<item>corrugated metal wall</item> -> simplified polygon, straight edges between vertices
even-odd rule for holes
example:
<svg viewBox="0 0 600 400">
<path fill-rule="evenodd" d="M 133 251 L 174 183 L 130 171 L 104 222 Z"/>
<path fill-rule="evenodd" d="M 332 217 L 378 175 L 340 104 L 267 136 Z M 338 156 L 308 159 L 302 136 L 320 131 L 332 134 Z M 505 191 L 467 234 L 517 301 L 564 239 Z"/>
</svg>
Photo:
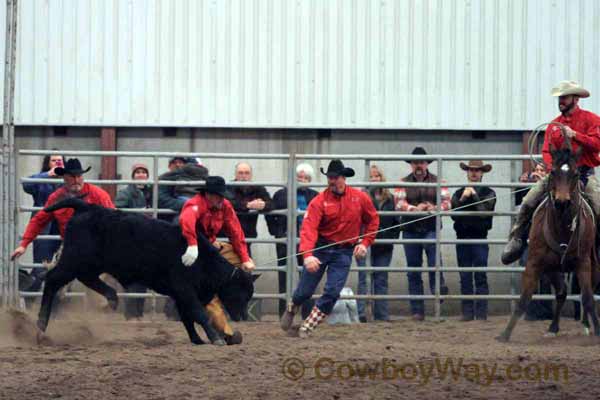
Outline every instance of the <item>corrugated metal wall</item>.
<svg viewBox="0 0 600 400">
<path fill-rule="evenodd" d="M 135 0 L 20 0 L 17 84 L 16 123 L 22 125 L 190 126 L 368 128 L 488 129 L 514 130 L 531 128 L 558 113 L 549 91 L 556 80 L 577 79 L 592 91 L 593 97 L 583 103 L 584 107 L 600 113 L 600 1 L 594 0 Z"/>
</svg>

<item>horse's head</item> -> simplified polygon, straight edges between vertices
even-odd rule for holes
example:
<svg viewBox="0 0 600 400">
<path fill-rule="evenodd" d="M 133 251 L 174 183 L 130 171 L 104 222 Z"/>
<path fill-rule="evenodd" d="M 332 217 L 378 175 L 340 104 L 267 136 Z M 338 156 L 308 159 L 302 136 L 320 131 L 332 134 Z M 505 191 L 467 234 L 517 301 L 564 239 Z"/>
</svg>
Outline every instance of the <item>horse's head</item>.
<svg viewBox="0 0 600 400">
<path fill-rule="evenodd" d="M 569 143 L 569 147 L 562 149 L 551 149 L 553 163 L 551 173 L 549 174 L 548 187 L 549 192 L 556 208 L 563 210 L 568 207 L 576 194 L 578 190 L 579 178 L 579 172 L 577 168 L 576 162 L 580 154 L 580 151 L 573 153 Z"/>
</svg>

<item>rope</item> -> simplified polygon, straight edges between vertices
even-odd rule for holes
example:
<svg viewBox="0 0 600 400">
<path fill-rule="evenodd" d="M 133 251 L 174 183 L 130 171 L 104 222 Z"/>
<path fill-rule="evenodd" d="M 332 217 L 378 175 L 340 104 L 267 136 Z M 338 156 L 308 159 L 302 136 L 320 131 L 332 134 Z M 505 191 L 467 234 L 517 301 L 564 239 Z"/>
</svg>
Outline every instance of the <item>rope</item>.
<svg viewBox="0 0 600 400">
<path fill-rule="evenodd" d="M 335 246 L 342 243 L 355 241 L 361 239 L 366 236 L 375 235 L 379 233 L 398 228 L 434 217 L 437 217 L 435 212 L 430 215 L 424 216 L 415 220 L 399 224 L 372 232 L 343 240 L 338 242 L 332 243 L 302 252 L 295 253 L 290 257 L 295 257 L 307 253 Z M 465 208 L 484 203 L 489 201 L 498 199 L 498 195 L 490 198 L 455 208 L 453 211 L 457 211 Z M 262 265 L 264 268 L 275 264 L 279 261 L 285 260 L 289 258 L 288 256 L 279 258 L 272 262 Z M 525 187 L 511 192 L 508 194 L 513 194 L 530 189 L 530 187 Z"/>
</svg>

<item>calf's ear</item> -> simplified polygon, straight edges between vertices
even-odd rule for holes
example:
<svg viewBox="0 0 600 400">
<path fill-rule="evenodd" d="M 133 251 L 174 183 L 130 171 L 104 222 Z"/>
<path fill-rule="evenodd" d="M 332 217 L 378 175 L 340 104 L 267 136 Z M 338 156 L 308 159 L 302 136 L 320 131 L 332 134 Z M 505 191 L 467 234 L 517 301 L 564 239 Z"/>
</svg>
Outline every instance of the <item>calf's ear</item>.
<svg viewBox="0 0 600 400">
<path fill-rule="evenodd" d="M 252 281 L 254 282 L 262 275 L 260 274 L 253 274 L 252 277 Z"/>
</svg>

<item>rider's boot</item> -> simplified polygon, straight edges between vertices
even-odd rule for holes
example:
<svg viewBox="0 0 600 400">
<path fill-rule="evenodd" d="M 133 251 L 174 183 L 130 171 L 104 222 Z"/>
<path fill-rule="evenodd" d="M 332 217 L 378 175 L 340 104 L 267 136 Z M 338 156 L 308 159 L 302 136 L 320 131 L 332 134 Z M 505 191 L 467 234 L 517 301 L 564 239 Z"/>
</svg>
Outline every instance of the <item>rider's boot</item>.
<svg viewBox="0 0 600 400">
<path fill-rule="evenodd" d="M 512 228 L 509 237 L 509 241 L 502 252 L 501 259 L 502 263 L 506 265 L 510 264 L 518 260 L 524 252 L 528 233 L 529 222 L 535 209 L 524 202 L 521 206 L 515 224 Z"/>
</svg>

